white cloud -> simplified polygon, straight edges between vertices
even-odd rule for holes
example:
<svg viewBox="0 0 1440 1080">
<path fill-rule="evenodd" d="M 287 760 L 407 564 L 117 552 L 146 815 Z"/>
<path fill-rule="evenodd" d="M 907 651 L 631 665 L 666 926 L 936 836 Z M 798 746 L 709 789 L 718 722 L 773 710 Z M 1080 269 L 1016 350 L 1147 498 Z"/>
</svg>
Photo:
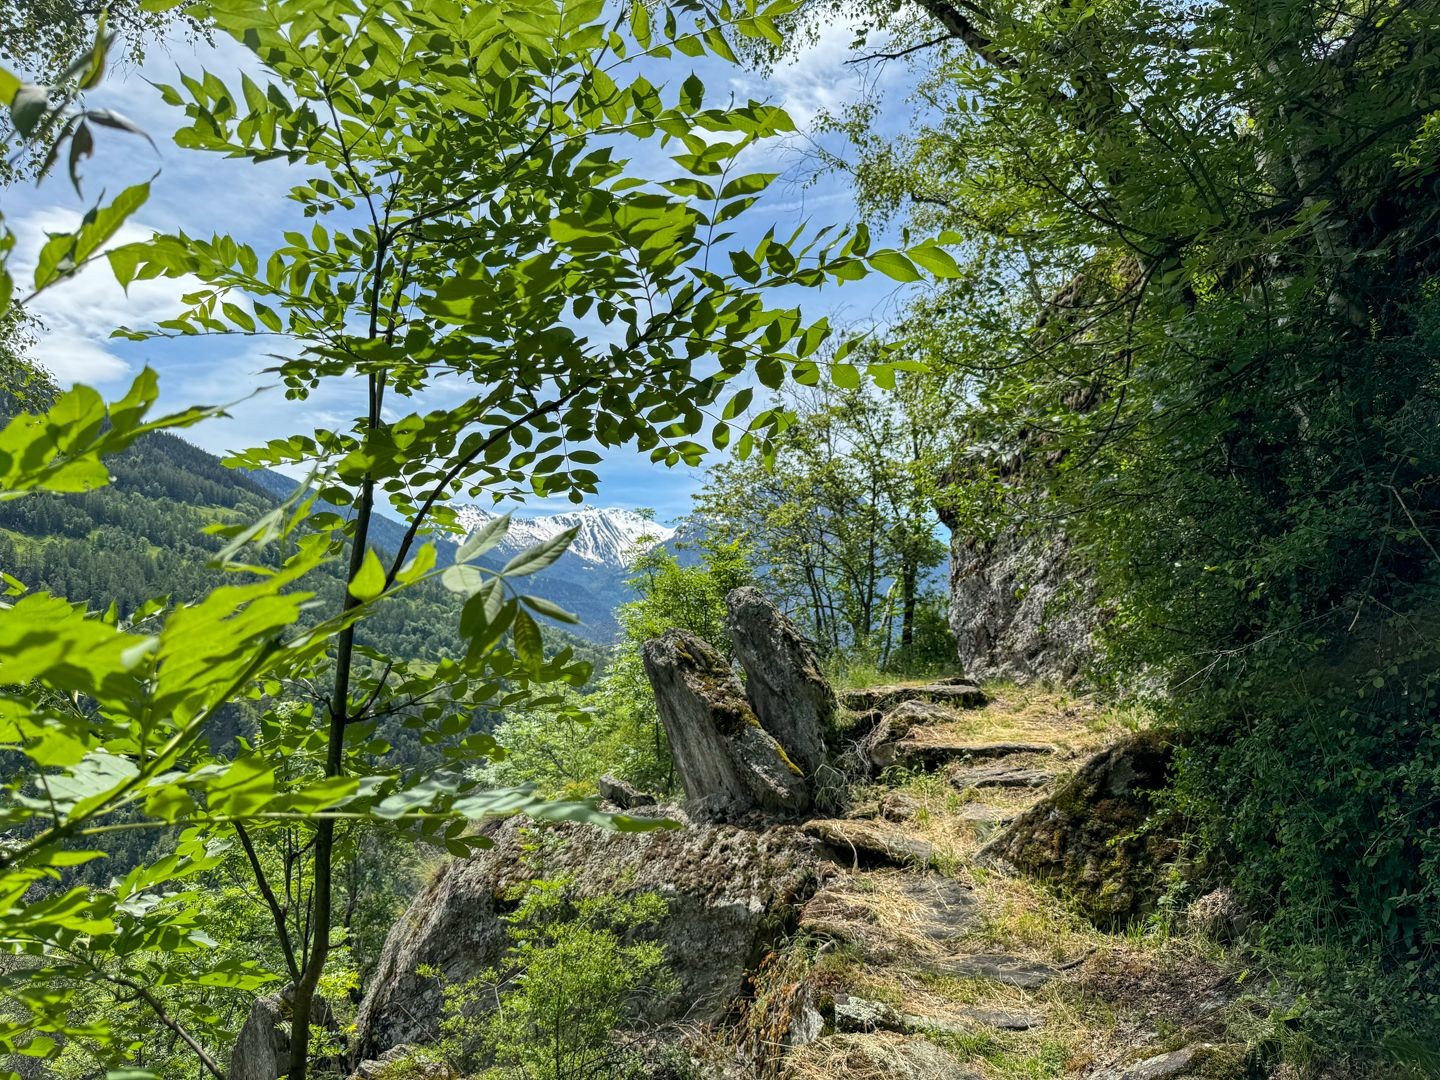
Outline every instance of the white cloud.
<svg viewBox="0 0 1440 1080">
<path fill-rule="evenodd" d="M 53 285 L 27 307 L 47 327 L 36 349 L 37 358 L 63 384 L 79 381 L 101 385 L 117 381 L 129 373 L 130 365 L 114 353 L 110 345 L 112 331 L 122 325 L 141 327 L 174 315 L 180 308 L 182 293 L 198 288 L 201 282 L 192 276 L 135 282 L 127 295 L 103 261 L 83 268 L 76 276 Z M 78 213 L 53 204 L 35 211 L 14 222 L 17 243 L 11 268 L 22 290 L 31 281 L 40 251 L 51 232 L 71 231 L 78 226 Z M 147 238 L 153 231 L 142 224 L 126 223 L 112 239 L 106 249 Z"/>
<path fill-rule="evenodd" d="M 131 365 L 99 345 L 82 337 L 75 337 L 52 333 L 43 336 L 34 350 L 34 356 L 39 365 L 50 372 L 61 386 L 83 381 L 86 385 L 102 385 L 122 381 L 131 375 Z"/>
</svg>

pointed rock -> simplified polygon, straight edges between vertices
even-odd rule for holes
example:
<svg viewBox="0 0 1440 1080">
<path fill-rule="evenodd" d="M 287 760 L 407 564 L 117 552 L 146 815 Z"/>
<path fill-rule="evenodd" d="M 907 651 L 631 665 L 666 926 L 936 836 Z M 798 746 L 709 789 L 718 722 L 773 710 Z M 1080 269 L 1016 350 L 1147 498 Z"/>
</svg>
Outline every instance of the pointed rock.
<svg viewBox="0 0 1440 1080">
<path fill-rule="evenodd" d="M 789 758 L 778 742 L 761 727 L 735 675 L 711 646 L 694 634 L 672 629 L 644 646 L 644 667 L 655 692 L 657 707 L 687 799 L 687 811 L 698 818 L 719 819 L 756 810 L 797 814 L 809 805 L 809 795 L 801 771 Z"/>
<path fill-rule="evenodd" d="M 825 759 L 824 732 L 838 709 L 835 694 L 822 671 L 814 648 L 798 629 L 759 589 L 748 586 L 733 590 L 727 595 L 728 628 L 736 659 L 746 673 L 746 696 L 765 730 L 779 742 L 790 758 L 808 775 L 813 775 Z"/>
<path fill-rule="evenodd" d="M 1173 821 L 1163 828 L 1145 828 L 1153 815 L 1162 811 L 1157 795 L 1167 784 L 1175 750 L 1171 737 L 1162 732 L 1141 730 L 1091 758 L 1055 792 L 1033 805 L 977 854 L 981 860 L 999 863 L 1052 883 L 1074 900 L 1091 920 L 1103 927 L 1122 926 L 1151 911 L 1168 884 L 1170 871 L 1180 847 L 1174 838 L 1184 831 Z"/>
</svg>

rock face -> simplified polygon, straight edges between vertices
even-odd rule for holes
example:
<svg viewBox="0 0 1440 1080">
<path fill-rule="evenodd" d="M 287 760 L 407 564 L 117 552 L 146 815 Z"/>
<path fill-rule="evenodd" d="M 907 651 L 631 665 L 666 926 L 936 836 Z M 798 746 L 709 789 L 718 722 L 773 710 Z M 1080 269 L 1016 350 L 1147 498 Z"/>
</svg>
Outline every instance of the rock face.
<svg viewBox="0 0 1440 1080">
<path fill-rule="evenodd" d="M 950 619 L 961 669 L 974 678 L 1006 678 L 1020 681 L 1041 678 L 1064 681 L 1076 678 L 1095 653 L 1093 635 L 1100 622 L 1089 576 L 1072 555 L 1064 534 L 1026 535 L 1013 526 L 987 541 L 956 532 L 952 538 L 950 577 Z"/>
<path fill-rule="evenodd" d="M 666 732 L 678 775 L 687 796 L 686 810 L 693 818 L 719 820 L 758 810 L 794 814 L 808 808 L 810 795 L 802 772 L 772 735 L 762 728 L 738 680 L 714 649 L 694 634 L 672 629 L 644 646 L 644 666 L 655 693 L 658 711 Z"/>
<path fill-rule="evenodd" d="M 1179 850 L 1169 828 L 1144 828 L 1155 808 L 1154 795 L 1164 786 L 1173 757 L 1174 745 L 1164 734 L 1141 731 L 1091 758 L 1068 783 L 1027 810 L 979 853 L 979 859 L 996 859 L 1063 888 L 1100 927 L 1117 928 L 1150 910 L 1161 892 L 1167 867 Z"/>
<path fill-rule="evenodd" d="M 763 728 L 779 742 L 789 757 L 808 775 L 813 775 L 825 759 L 824 733 L 836 713 L 837 698 L 821 669 L 815 650 L 790 620 L 755 587 L 741 587 L 727 595 L 728 628 L 736 659 L 746 673 L 746 695 Z"/>
<path fill-rule="evenodd" d="M 227 1077 L 231 1080 L 276 1080 L 288 1072 L 289 1066 L 290 1045 L 288 1012 L 279 994 L 260 998 L 253 1004 L 232 1050 Z"/>
<path fill-rule="evenodd" d="M 372 1060 L 397 1045 L 433 1041 L 441 1013 L 442 981 L 416 973 L 423 964 L 439 969 L 450 983 L 476 976 L 501 961 L 508 942 L 504 915 L 513 905 L 513 889 L 537 877 L 567 878 L 579 895 L 627 895 L 655 891 L 667 899 L 670 913 L 657 933 L 679 985 L 673 997 L 647 1003 L 646 1022 L 714 1020 L 725 1013 L 742 989 L 746 976 L 815 890 L 819 865 L 818 846 L 788 825 L 753 832 L 720 824 L 642 833 L 616 833 L 577 823 L 546 828 L 546 842 L 536 846 L 534 832 L 513 819 L 485 827 L 495 846 L 474 857 L 447 864 L 392 929 L 357 1019 L 357 1057 Z"/>
</svg>

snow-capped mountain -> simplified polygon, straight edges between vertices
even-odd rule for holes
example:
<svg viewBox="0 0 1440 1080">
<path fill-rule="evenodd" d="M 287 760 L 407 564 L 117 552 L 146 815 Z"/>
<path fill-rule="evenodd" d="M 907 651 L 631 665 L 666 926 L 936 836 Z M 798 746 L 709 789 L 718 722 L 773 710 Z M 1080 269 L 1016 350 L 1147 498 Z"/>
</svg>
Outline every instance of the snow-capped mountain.
<svg viewBox="0 0 1440 1080">
<path fill-rule="evenodd" d="M 630 566 L 640 555 L 672 538 L 675 531 L 627 509 L 586 507 L 581 510 L 540 517 L 513 517 L 505 539 L 496 550 L 508 554 L 515 553 L 572 528 L 579 528 L 566 556 L 603 567 L 622 568 Z M 480 507 L 471 505 L 457 508 L 458 515 L 468 534 L 497 515 Z"/>
</svg>

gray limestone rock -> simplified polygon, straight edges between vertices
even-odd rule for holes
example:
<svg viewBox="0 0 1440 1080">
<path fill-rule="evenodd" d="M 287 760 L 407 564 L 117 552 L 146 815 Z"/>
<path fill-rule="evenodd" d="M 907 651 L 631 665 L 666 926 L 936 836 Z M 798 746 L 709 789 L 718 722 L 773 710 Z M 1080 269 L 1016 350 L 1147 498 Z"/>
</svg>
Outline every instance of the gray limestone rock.
<svg viewBox="0 0 1440 1080">
<path fill-rule="evenodd" d="M 952 772 L 949 778 L 952 784 L 962 790 L 973 788 L 1042 788 L 1055 778 L 1055 773 L 1046 770 L 1012 766 L 998 765 L 959 769 Z"/>
<path fill-rule="evenodd" d="M 765 730 L 774 737 L 806 775 L 813 775 L 825 759 L 824 733 L 837 711 L 836 695 L 824 675 L 813 646 L 778 608 L 756 588 L 747 586 L 733 590 L 727 595 L 728 629 L 735 656 L 746 675 L 746 696 Z"/>
<path fill-rule="evenodd" d="M 853 712 L 864 712 L 889 709 L 905 702 L 928 702 L 960 708 L 980 708 L 989 702 L 988 695 L 975 683 L 963 681 L 947 681 L 921 685 L 883 685 L 848 690 L 840 695 L 840 704 Z"/>
<path fill-rule="evenodd" d="M 227 1075 L 230 1080 L 276 1080 L 289 1072 L 290 1032 L 289 1010 L 281 995 L 271 995 L 255 1001 L 238 1035 L 231 1053 Z"/>
<path fill-rule="evenodd" d="M 957 658 L 965 673 L 978 678 L 1071 680 L 1080 675 L 1095 653 L 1094 634 L 1101 621 L 1091 574 L 1071 552 L 1067 537 L 1050 529 L 1038 535 L 1014 525 L 989 538 L 978 538 L 957 529 L 951 541 L 949 621 L 957 643 Z"/>
<path fill-rule="evenodd" d="M 797 814 L 809 806 L 809 793 L 800 768 L 761 726 L 735 675 L 713 648 L 695 634 L 672 629 L 644 645 L 644 666 L 656 696 L 656 703 L 687 800 L 686 808 L 692 817 L 719 820 L 755 810 Z"/>
</svg>

